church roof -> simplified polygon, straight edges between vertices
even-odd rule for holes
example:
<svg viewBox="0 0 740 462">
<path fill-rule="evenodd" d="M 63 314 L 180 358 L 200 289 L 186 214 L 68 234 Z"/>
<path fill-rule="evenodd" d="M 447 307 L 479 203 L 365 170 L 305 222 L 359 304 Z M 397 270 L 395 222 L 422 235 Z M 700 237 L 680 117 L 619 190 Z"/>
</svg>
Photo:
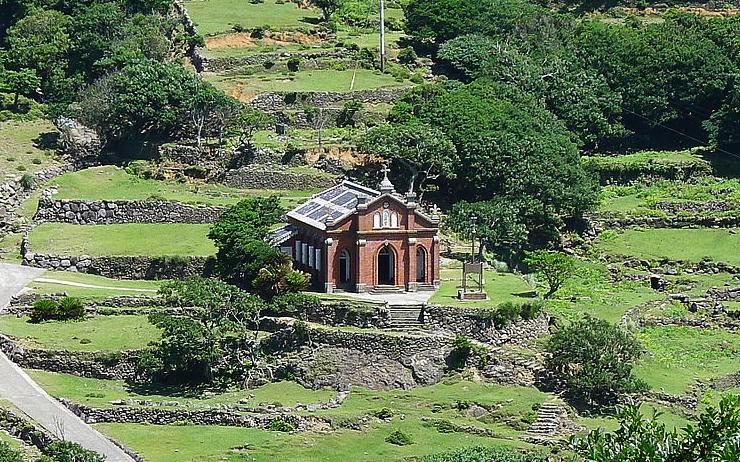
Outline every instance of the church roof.
<svg viewBox="0 0 740 462">
<path fill-rule="evenodd" d="M 380 196 L 380 192 L 350 181 L 344 181 L 337 185 L 313 196 L 308 201 L 289 212 L 287 216 L 301 222 L 305 223 L 322 230 L 326 229 L 327 222 L 336 222 L 354 213 L 361 198 L 365 203 Z"/>
</svg>

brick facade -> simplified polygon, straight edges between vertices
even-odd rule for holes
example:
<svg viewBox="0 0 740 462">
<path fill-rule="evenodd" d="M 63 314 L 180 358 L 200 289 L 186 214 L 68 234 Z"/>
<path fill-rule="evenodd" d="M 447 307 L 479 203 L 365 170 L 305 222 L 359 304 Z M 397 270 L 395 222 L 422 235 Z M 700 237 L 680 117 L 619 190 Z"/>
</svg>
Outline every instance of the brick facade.
<svg viewBox="0 0 740 462">
<path fill-rule="evenodd" d="M 438 234 L 438 218 L 428 216 L 418 210 L 413 195 L 402 196 L 386 189 L 370 200 L 358 200 L 352 212 L 335 222 L 327 221 L 323 230 L 289 214 L 289 221 L 295 231 L 291 237 L 280 244 L 281 248 L 292 255 L 296 268 L 311 274 L 314 288 L 328 292 L 339 290 L 362 292 L 369 291 L 378 286 L 394 286 L 409 291 L 439 287 L 440 244 Z"/>
</svg>

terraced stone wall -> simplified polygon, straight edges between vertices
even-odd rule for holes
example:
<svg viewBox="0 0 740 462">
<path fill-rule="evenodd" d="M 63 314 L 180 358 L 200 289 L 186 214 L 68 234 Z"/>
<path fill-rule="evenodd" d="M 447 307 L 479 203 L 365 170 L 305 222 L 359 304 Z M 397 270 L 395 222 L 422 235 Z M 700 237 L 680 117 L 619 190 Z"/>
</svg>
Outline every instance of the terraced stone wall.
<svg viewBox="0 0 740 462">
<path fill-rule="evenodd" d="M 427 328 L 442 330 L 469 337 L 491 345 L 515 344 L 523 344 L 545 335 L 549 334 L 550 317 L 544 314 L 530 320 L 521 320 L 512 323 L 505 327 L 497 328 L 490 319 L 484 316 L 481 309 L 437 306 L 426 306 L 424 312 L 424 322 Z"/>
<path fill-rule="evenodd" d="M 121 200 L 80 200 L 56 199 L 47 196 L 40 199 L 39 206 L 34 219 L 39 222 L 59 222 L 88 225 L 135 223 L 178 223 L 201 224 L 214 223 L 227 207 L 201 205 L 191 205 L 170 201 L 152 200 L 137 201 Z"/>
<path fill-rule="evenodd" d="M 305 92 L 301 93 L 293 92 L 275 92 L 263 93 L 251 100 L 249 104 L 254 108 L 270 112 L 299 108 L 306 105 L 312 105 L 320 107 L 327 107 L 349 101 L 355 101 L 367 104 L 392 104 L 406 92 L 408 88 L 396 88 L 386 89 L 385 88 L 348 92 Z"/>
<path fill-rule="evenodd" d="M 312 189 L 318 189 L 327 188 L 334 184 L 336 180 L 330 176 L 314 173 L 295 172 L 287 170 L 274 168 L 269 166 L 256 165 L 254 166 L 249 166 L 226 172 L 223 182 L 228 186 L 238 188 L 261 189 L 301 190 Z"/>
</svg>

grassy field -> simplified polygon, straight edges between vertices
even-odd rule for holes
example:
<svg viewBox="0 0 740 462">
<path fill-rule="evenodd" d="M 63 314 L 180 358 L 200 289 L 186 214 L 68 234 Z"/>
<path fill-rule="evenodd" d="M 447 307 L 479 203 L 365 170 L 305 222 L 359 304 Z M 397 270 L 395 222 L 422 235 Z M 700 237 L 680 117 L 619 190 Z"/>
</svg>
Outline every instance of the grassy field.
<svg viewBox="0 0 740 462">
<path fill-rule="evenodd" d="M 274 30 L 308 28 L 317 23 L 321 13 L 317 9 L 309 8 L 299 8 L 296 3 L 286 2 L 279 4 L 274 0 L 266 0 L 262 3 L 255 4 L 240 0 L 192 0 L 184 3 L 200 34 L 205 35 L 211 35 L 230 31 L 235 24 L 248 29 L 267 26 Z"/>
<path fill-rule="evenodd" d="M 660 300 L 663 296 L 650 289 L 647 283 L 628 281 L 613 282 L 605 265 L 591 262 L 580 261 L 573 277 L 567 280 L 562 287 L 547 303 L 548 310 L 567 319 L 574 319 L 586 314 L 615 323 L 619 322 L 624 313 L 637 305 L 653 300 Z"/>
<path fill-rule="evenodd" d="M 664 180 L 647 185 L 640 184 L 625 186 L 607 186 L 602 189 L 601 194 L 600 212 L 628 215 L 666 215 L 654 206 L 659 202 L 699 202 L 720 200 L 738 204 L 736 208 L 740 209 L 740 179 L 723 179 L 711 177 L 702 177 L 692 182 L 680 182 Z M 713 212 L 712 215 L 722 215 L 722 212 Z"/>
<path fill-rule="evenodd" d="M 28 317 L 17 317 L 13 315 L 0 316 L 0 331 L 6 334 L 19 339 L 22 344 L 29 347 L 48 349 L 64 349 L 78 351 L 117 351 L 144 347 L 151 341 L 157 340 L 160 336 L 159 329 L 150 324 L 146 316 L 100 316 L 79 321 L 52 321 L 35 324 L 28 322 Z"/>
<path fill-rule="evenodd" d="M 636 336 L 645 346 L 649 354 L 640 363 L 636 369 L 637 376 L 645 380 L 654 390 L 662 389 L 669 393 L 679 394 L 687 392 L 687 387 L 697 379 L 711 379 L 740 371 L 740 363 L 737 359 L 740 354 L 740 333 L 732 333 L 720 330 L 711 330 L 686 327 L 657 327 L 641 329 Z"/>
<path fill-rule="evenodd" d="M 514 301 L 521 302 L 530 299 L 534 296 L 534 291 L 520 276 L 510 273 L 496 273 L 491 271 L 485 272 L 485 290 L 489 299 L 484 301 L 460 301 L 456 299 L 458 291 L 462 286 L 462 269 L 442 269 L 441 274 L 441 288 L 430 298 L 429 303 L 451 306 L 468 307 L 487 307 L 496 306 L 507 301 Z"/>
<path fill-rule="evenodd" d="M 43 120 L 36 120 L 32 121 L 9 121 L 0 123 L 0 183 L 6 175 L 15 176 L 28 172 L 34 172 L 47 167 L 55 163 L 54 149 L 49 146 L 55 139 L 57 131 L 51 122 Z"/>
<path fill-rule="evenodd" d="M 188 203 L 198 203 L 214 205 L 232 205 L 248 196 L 257 195 L 277 195 L 283 197 L 283 204 L 287 207 L 293 206 L 310 196 L 314 191 L 247 190 L 243 190 L 210 183 L 183 183 L 172 181 L 161 181 L 141 178 L 127 173 L 123 168 L 108 166 L 95 167 L 63 175 L 48 183 L 59 191 L 53 197 L 62 199 L 115 200 L 143 200 L 155 198 Z"/>
<path fill-rule="evenodd" d="M 309 404 L 327 401 L 336 395 L 336 391 L 325 389 L 315 390 L 307 389 L 294 382 L 284 382 L 270 383 L 257 388 L 218 393 L 212 393 L 202 390 L 165 386 L 156 384 L 144 386 L 131 385 L 119 380 L 107 380 L 79 377 L 73 375 L 42 371 L 28 371 L 32 378 L 49 393 L 54 396 L 67 398 L 80 403 L 95 407 L 111 407 L 110 401 L 130 399 L 158 402 L 169 401 L 191 402 L 196 405 L 203 404 L 211 405 L 242 402 L 253 407 L 262 403 L 279 403 L 284 406 L 293 406 L 299 403 Z"/>
<path fill-rule="evenodd" d="M 23 237 L 23 233 L 11 233 L 0 238 L 0 261 L 19 262 L 22 260 L 20 253 L 20 244 Z"/>
<path fill-rule="evenodd" d="M 113 296 L 127 295 L 134 296 L 153 296 L 164 280 L 151 281 L 147 280 L 119 280 L 96 275 L 63 271 L 48 271 L 40 277 L 47 279 L 90 285 L 97 287 L 82 287 L 52 282 L 43 282 L 33 281 L 28 287 L 32 292 L 42 294 L 66 292 L 69 296 L 90 299 L 98 299 Z M 135 289 L 141 290 L 116 290 L 116 288 Z"/>
<path fill-rule="evenodd" d="M 601 234 L 597 241 L 596 247 L 598 252 L 617 255 L 647 259 L 655 259 L 666 258 L 674 260 L 697 262 L 707 257 L 715 261 L 719 261 L 735 265 L 740 265 L 740 234 L 734 234 L 728 229 L 631 229 L 618 233 L 610 232 Z"/>
<path fill-rule="evenodd" d="M 382 74 L 378 71 L 362 69 L 355 70 L 308 70 L 291 73 L 269 73 L 249 75 L 242 75 L 237 73 L 225 75 L 213 75 L 209 77 L 216 85 L 228 93 L 236 96 L 245 95 L 252 95 L 265 92 L 306 92 L 315 91 L 346 92 L 388 87 L 395 87 L 408 86 L 411 82 L 400 82 L 388 74 Z"/>
<path fill-rule="evenodd" d="M 210 228 L 209 224 L 126 224 L 104 225 L 79 225 L 60 223 L 44 223 L 33 229 L 29 236 L 31 247 L 35 253 L 53 253 L 61 255 L 120 256 L 158 256 L 181 255 L 208 256 L 216 254 L 216 248 L 207 237 Z"/>
</svg>

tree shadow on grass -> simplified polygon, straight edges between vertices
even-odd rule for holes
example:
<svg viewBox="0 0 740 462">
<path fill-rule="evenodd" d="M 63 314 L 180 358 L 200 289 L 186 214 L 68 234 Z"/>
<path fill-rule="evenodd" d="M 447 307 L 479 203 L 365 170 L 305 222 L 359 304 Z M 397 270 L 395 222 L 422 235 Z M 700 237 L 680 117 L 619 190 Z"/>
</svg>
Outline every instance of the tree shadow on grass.
<svg viewBox="0 0 740 462">
<path fill-rule="evenodd" d="M 154 395 L 164 396 L 174 398 L 183 398 L 196 399 L 201 398 L 208 388 L 203 386 L 183 385 L 176 385 L 164 384 L 156 382 L 138 382 L 136 383 L 127 383 L 126 388 L 127 392 L 145 396 Z"/>
<path fill-rule="evenodd" d="M 304 17 L 300 19 L 300 22 L 307 23 L 305 24 L 318 25 L 322 23 L 322 22 L 320 18 Z"/>
<path fill-rule="evenodd" d="M 530 299 L 538 297 L 536 291 L 532 290 L 528 291 L 514 293 L 511 293 L 511 295 L 517 298 L 523 298 Z"/>
<path fill-rule="evenodd" d="M 32 140 L 33 145 L 37 148 L 43 150 L 52 150 L 56 149 L 58 143 L 59 137 L 59 132 L 47 132 L 45 133 L 40 133 L 37 137 Z"/>
</svg>

